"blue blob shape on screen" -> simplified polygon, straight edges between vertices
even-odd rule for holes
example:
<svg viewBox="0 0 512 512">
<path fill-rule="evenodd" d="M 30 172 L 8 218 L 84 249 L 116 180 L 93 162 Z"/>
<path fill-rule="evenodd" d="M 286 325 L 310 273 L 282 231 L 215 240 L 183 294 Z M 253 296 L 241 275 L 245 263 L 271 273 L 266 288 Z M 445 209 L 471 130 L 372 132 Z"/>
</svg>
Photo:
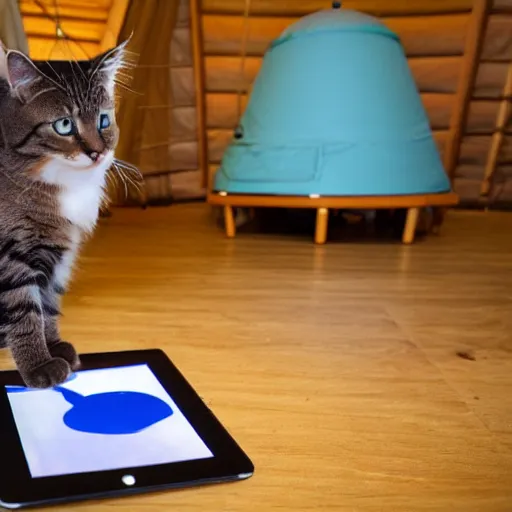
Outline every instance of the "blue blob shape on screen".
<svg viewBox="0 0 512 512">
<path fill-rule="evenodd" d="M 173 409 L 165 402 L 157 397 L 145 393 L 126 391 L 106 392 L 85 396 L 65 388 L 58 386 L 53 389 L 60 392 L 68 403 L 74 406 L 64 414 L 63 422 L 70 428 L 77 431 L 94 434 L 117 435 L 137 433 L 173 415 Z"/>
</svg>

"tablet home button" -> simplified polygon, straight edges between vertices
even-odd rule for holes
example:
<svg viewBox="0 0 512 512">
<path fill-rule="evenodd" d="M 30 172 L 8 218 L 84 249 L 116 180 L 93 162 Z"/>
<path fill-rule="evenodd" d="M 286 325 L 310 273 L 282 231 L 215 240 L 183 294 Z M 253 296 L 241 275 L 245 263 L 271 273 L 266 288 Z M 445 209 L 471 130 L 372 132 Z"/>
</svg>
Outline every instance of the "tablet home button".
<svg viewBox="0 0 512 512">
<path fill-rule="evenodd" d="M 124 475 L 122 478 L 122 482 L 127 486 L 133 486 L 136 482 L 135 477 L 132 475 Z"/>
</svg>

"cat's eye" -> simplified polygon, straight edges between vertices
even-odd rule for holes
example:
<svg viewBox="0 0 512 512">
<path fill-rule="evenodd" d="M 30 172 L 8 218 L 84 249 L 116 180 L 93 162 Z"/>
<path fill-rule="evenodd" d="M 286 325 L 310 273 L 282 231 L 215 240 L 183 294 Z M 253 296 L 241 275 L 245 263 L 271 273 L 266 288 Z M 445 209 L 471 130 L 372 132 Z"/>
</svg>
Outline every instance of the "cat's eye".
<svg viewBox="0 0 512 512">
<path fill-rule="evenodd" d="M 108 128 L 110 125 L 110 118 L 108 114 L 104 113 L 100 114 L 100 115 L 98 119 L 98 129 L 101 130 Z"/>
<path fill-rule="evenodd" d="M 66 136 L 71 135 L 74 131 L 74 123 L 71 118 L 67 117 L 68 118 L 62 118 L 54 122 L 53 125 L 54 130 L 61 136 Z"/>
</svg>

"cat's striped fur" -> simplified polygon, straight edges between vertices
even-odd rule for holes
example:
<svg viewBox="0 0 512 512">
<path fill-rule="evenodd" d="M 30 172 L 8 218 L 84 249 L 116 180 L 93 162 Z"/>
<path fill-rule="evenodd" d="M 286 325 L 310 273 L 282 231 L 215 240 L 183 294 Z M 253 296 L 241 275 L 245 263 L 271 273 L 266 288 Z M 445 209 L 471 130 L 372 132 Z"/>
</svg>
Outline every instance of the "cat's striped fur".
<svg viewBox="0 0 512 512">
<path fill-rule="evenodd" d="M 84 236 L 94 229 L 103 195 L 106 172 L 112 163 L 118 132 L 114 117 L 114 78 L 121 61 L 124 45 L 93 60 L 84 62 L 34 63 L 20 52 L 0 52 L 0 345 L 9 346 L 20 374 L 28 386 L 45 388 L 64 382 L 79 365 L 79 357 L 71 344 L 61 340 L 58 327 L 61 297 L 68 285 L 77 253 Z"/>
</svg>

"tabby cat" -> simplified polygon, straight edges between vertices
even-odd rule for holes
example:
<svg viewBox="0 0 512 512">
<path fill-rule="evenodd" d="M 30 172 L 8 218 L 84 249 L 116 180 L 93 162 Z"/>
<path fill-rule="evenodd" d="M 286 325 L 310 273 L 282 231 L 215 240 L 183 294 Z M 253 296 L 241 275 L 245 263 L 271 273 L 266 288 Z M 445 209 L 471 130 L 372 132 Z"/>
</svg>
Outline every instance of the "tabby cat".
<svg viewBox="0 0 512 512">
<path fill-rule="evenodd" d="M 89 61 L 36 62 L 17 51 L 0 49 L 0 346 L 10 348 L 17 369 L 28 387 L 47 388 L 64 382 L 80 364 L 79 356 L 71 344 L 61 339 L 58 326 L 60 300 L 68 284 L 76 255 L 84 237 L 94 229 L 103 197 L 107 172 L 112 164 L 119 133 L 114 116 L 116 75 L 123 62 L 125 43 Z"/>
</svg>

